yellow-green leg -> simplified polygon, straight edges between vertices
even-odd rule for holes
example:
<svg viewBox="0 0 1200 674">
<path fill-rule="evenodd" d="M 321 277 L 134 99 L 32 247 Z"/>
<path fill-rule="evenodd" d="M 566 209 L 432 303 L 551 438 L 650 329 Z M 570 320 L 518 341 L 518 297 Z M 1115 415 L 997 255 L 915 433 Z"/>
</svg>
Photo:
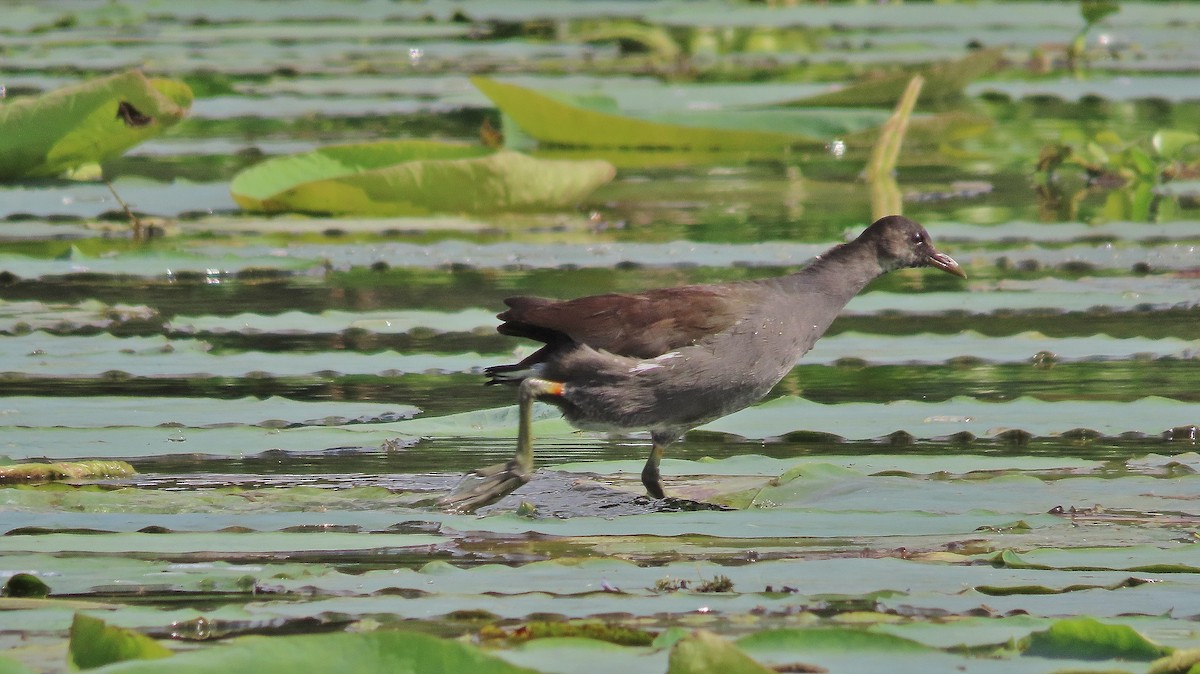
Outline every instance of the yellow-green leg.
<svg viewBox="0 0 1200 674">
<path fill-rule="evenodd" d="M 655 441 L 652 446 L 650 455 L 642 471 L 641 478 L 643 484 L 650 495 L 656 498 L 661 499 L 665 498 L 665 494 L 659 468 L 659 465 L 665 449 L 665 445 Z"/>
<path fill-rule="evenodd" d="M 529 481 L 533 471 L 532 412 L 534 402 L 541 398 L 562 395 L 563 384 L 545 379 L 527 378 L 519 386 L 519 419 L 517 448 L 513 458 L 507 462 L 475 470 L 467 474 L 451 492 L 439 500 L 438 505 L 447 511 L 468 513 L 497 501 Z"/>
</svg>

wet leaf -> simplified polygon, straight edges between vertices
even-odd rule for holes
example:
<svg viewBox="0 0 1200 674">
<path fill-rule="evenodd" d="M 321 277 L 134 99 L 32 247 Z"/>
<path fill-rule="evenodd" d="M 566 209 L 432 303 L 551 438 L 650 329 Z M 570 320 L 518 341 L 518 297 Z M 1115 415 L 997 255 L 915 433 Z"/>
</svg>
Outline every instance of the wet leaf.
<svg viewBox="0 0 1200 674">
<path fill-rule="evenodd" d="M 421 141 L 392 141 L 324 147 L 311 153 L 267 160 L 236 175 L 230 188 L 235 200 L 246 210 L 265 212 L 291 211 L 371 215 L 407 215 L 440 212 L 544 211 L 570 208 L 613 177 L 615 169 L 605 161 L 540 160 L 510 151 L 491 152 L 488 148 Z"/>
<path fill-rule="evenodd" d="M 176 80 L 149 79 L 139 71 L 130 71 L 122 74 L 96 79 L 80 85 L 65 88 L 37 98 L 10 101 L 0 107 L 0 181 L 25 177 L 50 177 L 83 164 L 107 160 L 156 135 L 181 120 L 191 104 L 192 94 L 185 84 Z"/>
</svg>

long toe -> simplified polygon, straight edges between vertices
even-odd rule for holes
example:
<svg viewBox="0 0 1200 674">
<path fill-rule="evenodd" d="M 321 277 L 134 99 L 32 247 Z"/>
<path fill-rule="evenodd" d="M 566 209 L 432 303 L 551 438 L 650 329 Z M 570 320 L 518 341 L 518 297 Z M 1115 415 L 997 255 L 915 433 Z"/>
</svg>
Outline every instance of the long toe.
<svg viewBox="0 0 1200 674">
<path fill-rule="evenodd" d="M 518 461 L 509 462 L 476 470 L 466 475 L 449 494 L 439 499 L 438 506 L 444 510 L 457 513 L 471 513 L 481 507 L 494 503 L 528 482 L 531 474 L 522 468 Z"/>
</svg>

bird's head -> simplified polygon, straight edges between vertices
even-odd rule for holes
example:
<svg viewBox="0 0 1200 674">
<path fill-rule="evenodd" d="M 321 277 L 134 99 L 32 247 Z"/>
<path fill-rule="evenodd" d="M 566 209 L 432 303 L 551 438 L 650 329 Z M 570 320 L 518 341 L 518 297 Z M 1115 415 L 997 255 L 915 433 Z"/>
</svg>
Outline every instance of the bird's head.
<svg viewBox="0 0 1200 674">
<path fill-rule="evenodd" d="M 902 216 L 894 215 L 881 218 L 868 227 L 859 238 L 873 242 L 875 246 L 879 261 L 885 270 L 890 270 L 909 267 L 933 267 L 962 278 L 966 278 L 966 274 L 954 259 L 934 247 L 930 236 L 923 226 Z"/>
</svg>

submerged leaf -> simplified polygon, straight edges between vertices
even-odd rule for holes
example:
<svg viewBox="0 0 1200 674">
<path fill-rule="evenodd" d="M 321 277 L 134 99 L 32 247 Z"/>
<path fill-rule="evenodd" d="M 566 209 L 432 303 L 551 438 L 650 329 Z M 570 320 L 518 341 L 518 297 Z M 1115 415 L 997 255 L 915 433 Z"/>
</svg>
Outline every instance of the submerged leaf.
<svg viewBox="0 0 1200 674">
<path fill-rule="evenodd" d="M 102 161 L 121 154 L 129 148 L 157 135 L 183 118 L 191 104 L 192 94 L 186 84 L 175 80 L 151 79 L 135 70 L 69 87 L 35 98 L 18 100 L 0 105 L 0 180 L 30 177 L 51 177 L 83 164 Z"/>
<path fill-rule="evenodd" d="M 71 662 L 80 669 L 89 669 L 127 660 L 149 660 L 169 657 L 173 652 L 153 639 L 135 631 L 106 624 L 103 620 L 76 612 L 70 631 L 69 652 Z"/>
<path fill-rule="evenodd" d="M 269 212 L 290 211 L 376 215 L 411 215 L 438 212 L 538 211 L 568 208 L 614 177 L 615 169 L 608 162 L 596 160 L 544 160 L 509 151 L 494 152 L 488 148 L 423 141 L 390 141 L 324 147 L 309 153 L 267 160 L 236 175 L 230 188 L 235 201 L 245 210 Z"/>
</svg>

